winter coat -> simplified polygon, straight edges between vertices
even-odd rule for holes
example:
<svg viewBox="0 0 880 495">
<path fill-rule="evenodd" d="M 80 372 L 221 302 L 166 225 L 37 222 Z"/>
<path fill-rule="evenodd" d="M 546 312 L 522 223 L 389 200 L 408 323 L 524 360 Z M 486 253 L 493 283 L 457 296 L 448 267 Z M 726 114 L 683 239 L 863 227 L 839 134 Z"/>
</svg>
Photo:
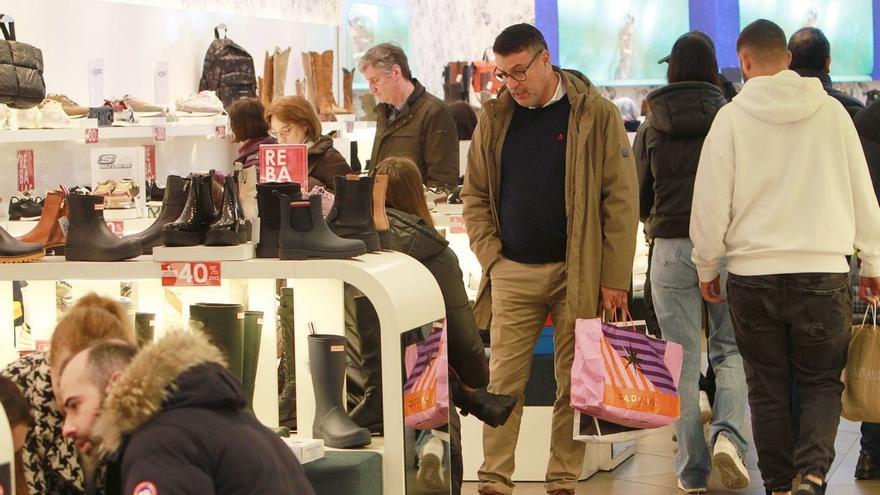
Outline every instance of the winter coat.
<svg viewBox="0 0 880 495">
<path fill-rule="evenodd" d="M 489 376 L 488 365 L 483 346 L 463 282 L 463 276 L 457 256 L 448 246 L 448 242 L 433 228 L 425 224 L 420 217 L 390 208 L 386 210 L 390 226 L 388 231 L 380 232 L 383 247 L 406 254 L 418 260 L 429 270 L 436 280 L 444 300 L 447 320 L 447 334 L 449 363 L 466 385 L 475 388 L 480 388 L 488 385 Z"/>
<path fill-rule="evenodd" d="M 377 118 L 377 128 L 371 156 L 370 167 L 375 167 L 384 159 L 390 157 L 406 157 L 412 159 L 420 170 L 423 183 L 429 186 L 441 186 L 451 189 L 456 187 L 459 175 L 459 147 L 457 131 L 451 110 L 446 103 L 429 93 L 417 80 L 413 79 L 415 89 L 407 100 L 401 113 L 393 122 L 388 123 L 393 107 L 388 104 L 379 104 L 376 108 Z"/>
<path fill-rule="evenodd" d="M 334 193 L 334 177 L 354 173 L 353 171 L 341 153 L 333 147 L 333 142 L 331 138 L 327 136 L 320 136 L 318 140 L 308 149 L 308 164 L 309 190 L 317 186 L 323 187 L 329 191 Z"/>
<path fill-rule="evenodd" d="M 85 493 L 84 473 L 79 459 L 79 455 L 73 442 L 62 435 L 64 417 L 57 408 L 51 383 L 48 359 L 45 353 L 39 352 L 22 357 L 8 365 L 2 374 L 16 383 L 31 406 L 35 425 L 29 430 L 21 453 L 30 493 L 35 494 L 60 495 L 80 495 Z"/>
<path fill-rule="evenodd" d="M 858 132 L 867 161 L 869 171 L 876 197 L 880 200 L 880 106 L 875 102 L 857 114 L 855 118 L 855 125 Z"/>
<path fill-rule="evenodd" d="M 107 494 L 230 495 L 314 494 L 302 468 L 290 450 L 277 435 L 260 423 L 252 413 L 245 409 L 246 402 L 237 379 L 225 368 L 222 354 L 202 333 L 170 333 L 158 342 L 142 350 L 111 386 L 93 430 L 96 437 L 102 439 L 98 450 L 104 456 L 107 467 Z"/>
<path fill-rule="evenodd" d="M 718 86 L 704 82 L 681 82 L 670 84 L 651 93 L 647 96 L 651 112 L 636 136 L 634 147 L 640 191 L 640 217 L 645 224 L 646 235 L 650 238 L 688 238 L 694 182 L 704 139 L 718 110 L 727 103 L 724 93 Z"/>
<path fill-rule="evenodd" d="M 260 145 L 264 145 L 277 144 L 277 140 L 271 136 L 267 136 L 262 138 L 254 138 L 247 141 L 240 146 L 238 152 L 238 156 L 235 160 L 235 162 L 241 163 L 245 168 L 253 166 L 259 167 L 260 159 Z"/>
<path fill-rule="evenodd" d="M 566 268 L 567 272 L 566 311 L 567 323 L 573 326 L 575 318 L 591 318 L 597 315 L 600 287 L 628 290 L 630 286 L 638 223 L 638 186 L 630 144 L 617 107 L 602 96 L 586 77 L 578 73 L 556 69 L 561 75 L 571 107 L 567 137 L 565 198 L 567 223 Z M 478 326 L 486 329 L 491 313 L 491 268 L 501 257 L 500 225 L 499 216 L 502 146 L 517 104 L 505 87 L 496 99 L 486 101 L 470 147 L 467 171 L 461 195 L 464 218 L 472 249 L 484 269 L 475 311 Z"/>
<path fill-rule="evenodd" d="M 811 77 L 818 78 L 821 82 L 823 87 L 828 95 L 832 96 L 842 104 L 849 114 L 853 118 L 865 107 L 864 103 L 858 99 L 840 90 L 833 88 L 831 79 L 828 73 L 814 69 L 800 68 L 802 69 L 791 69 L 803 77 Z"/>
</svg>

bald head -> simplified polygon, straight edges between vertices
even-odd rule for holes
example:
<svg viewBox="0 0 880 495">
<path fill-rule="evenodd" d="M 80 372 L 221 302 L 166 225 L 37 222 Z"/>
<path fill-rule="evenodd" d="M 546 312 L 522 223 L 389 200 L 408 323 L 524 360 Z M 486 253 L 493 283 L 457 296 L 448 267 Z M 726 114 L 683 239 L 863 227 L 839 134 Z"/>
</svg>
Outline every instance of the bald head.
<svg viewBox="0 0 880 495">
<path fill-rule="evenodd" d="M 745 27 L 740 34 L 737 43 L 737 49 L 743 73 L 745 79 L 761 76 L 770 76 L 788 68 L 791 58 L 791 54 L 788 50 L 786 37 L 784 32 L 777 24 L 765 19 L 759 19 Z"/>
<path fill-rule="evenodd" d="M 792 55 L 792 60 L 790 66 L 791 70 L 804 69 L 808 69 L 820 71 L 829 72 L 831 57 L 831 51 L 830 42 L 820 29 L 813 27 L 805 27 L 795 32 L 789 41 L 788 48 Z"/>
</svg>

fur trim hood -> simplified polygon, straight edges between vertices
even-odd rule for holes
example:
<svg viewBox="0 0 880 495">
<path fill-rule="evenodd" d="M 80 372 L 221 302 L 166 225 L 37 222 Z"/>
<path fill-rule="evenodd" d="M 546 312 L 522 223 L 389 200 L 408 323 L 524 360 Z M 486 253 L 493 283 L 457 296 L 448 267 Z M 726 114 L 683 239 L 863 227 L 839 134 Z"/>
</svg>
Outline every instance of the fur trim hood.
<svg viewBox="0 0 880 495">
<path fill-rule="evenodd" d="M 225 359 L 221 351 L 210 342 L 199 330 L 189 332 L 180 331 L 167 334 L 164 338 L 140 351 L 110 389 L 104 403 L 102 412 L 96 421 L 93 432 L 100 441 L 99 455 L 105 456 L 118 450 L 123 444 L 123 438 L 154 418 L 163 409 L 184 405 L 192 406 L 210 401 L 220 401 L 234 404 L 243 400 L 239 386 L 232 380 L 224 379 L 206 386 L 205 382 L 218 374 L 232 378 L 225 370 Z M 211 374 L 201 373 L 197 377 L 190 376 L 194 368 L 212 364 Z"/>
</svg>

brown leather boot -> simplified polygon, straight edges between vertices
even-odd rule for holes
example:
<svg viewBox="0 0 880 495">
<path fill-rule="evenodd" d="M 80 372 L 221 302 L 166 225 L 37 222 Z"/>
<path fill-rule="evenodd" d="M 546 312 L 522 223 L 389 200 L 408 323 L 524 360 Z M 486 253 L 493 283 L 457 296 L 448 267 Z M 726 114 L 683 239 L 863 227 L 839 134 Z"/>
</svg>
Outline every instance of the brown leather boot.
<svg viewBox="0 0 880 495">
<path fill-rule="evenodd" d="M 349 71 L 348 69 L 342 68 L 343 76 L 343 104 L 344 108 L 347 113 L 354 113 L 353 92 L 353 88 L 354 70 Z"/>
<path fill-rule="evenodd" d="M 273 73 L 274 80 L 273 85 L 272 100 L 274 100 L 285 95 L 285 88 L 288 66 L 289 57 L 291 49 L 289 47 L 284 50 L 280 50 L 280 48 L 276 47 L 274 52 L 273 59 L 274 68 Z"/>
<path fill-rule="evenodd" d="M 265 52 L 263 76 L 260 94 L 260 100 L 266 108 L 273 101 L 274 83 L 274 55 L 270 55 L 269 51 Z"/>
<path fill-rule="evenodd" d="M 389 221 L 388 221 L 385 208 L 386 195 L 388 183 L 388 175 L 375 175 L 373 189 L 373 213 L 375 229 L 378 231 L 386 231 L 390 229 Z"/>
<path fill-rule="evenodd" d="M 313 106 L 317 110 L 319 109 L 317 99 L 317 61 L 320 55 L 316 52 L 302 52 L 302 60 L 304 79 L 304 93 L 303 95 Z"/>
<path fill-rule="evenodd" d="M 53 251 L 56 254 L 62 254 L 66 239 L 64 231 L 60 223 L 61 218 L 67 216 L 66 195 L 63 191 L 52 191 L 47 194 L 45 198 L 43 210 L 39 220 L 34 228 L 29 232 L 19 237 L 19 240 L 26 243 L 37 243 L 43 245 L 47 252 Z"/>
<path fill-rule="evenodd" d="M 333 92 L 333 61 L 334 55 L 332 50 L 326 50 L 320 54 L 317 66 L 317 73 L 318 109 L 320 114 L 325 115 L 330 115 L 336 113 L 341 110 L 338 105 Z"/>
</svg>

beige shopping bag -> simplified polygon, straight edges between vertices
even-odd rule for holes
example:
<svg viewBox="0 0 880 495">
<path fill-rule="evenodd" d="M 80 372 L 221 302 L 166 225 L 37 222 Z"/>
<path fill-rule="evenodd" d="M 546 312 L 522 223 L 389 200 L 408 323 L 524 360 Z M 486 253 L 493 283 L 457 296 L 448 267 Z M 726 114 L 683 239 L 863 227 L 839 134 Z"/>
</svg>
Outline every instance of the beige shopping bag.
<svg viewBox="0 0 880 495">
<path fill-rule="evenodd" d="M 876 316 L 877 306 L 871 306 L 866 314 L 861 325 L 854 326 L 851 340 L 849 346 L 848 361 L 842 376 L 845 387 L 842 400 L 842 416 L 851 421 L 880 423 L 880 329 L 877 325 Z M 868 311 L 873 313 L 873 322 L 867 322 Z"/>
</svg>

